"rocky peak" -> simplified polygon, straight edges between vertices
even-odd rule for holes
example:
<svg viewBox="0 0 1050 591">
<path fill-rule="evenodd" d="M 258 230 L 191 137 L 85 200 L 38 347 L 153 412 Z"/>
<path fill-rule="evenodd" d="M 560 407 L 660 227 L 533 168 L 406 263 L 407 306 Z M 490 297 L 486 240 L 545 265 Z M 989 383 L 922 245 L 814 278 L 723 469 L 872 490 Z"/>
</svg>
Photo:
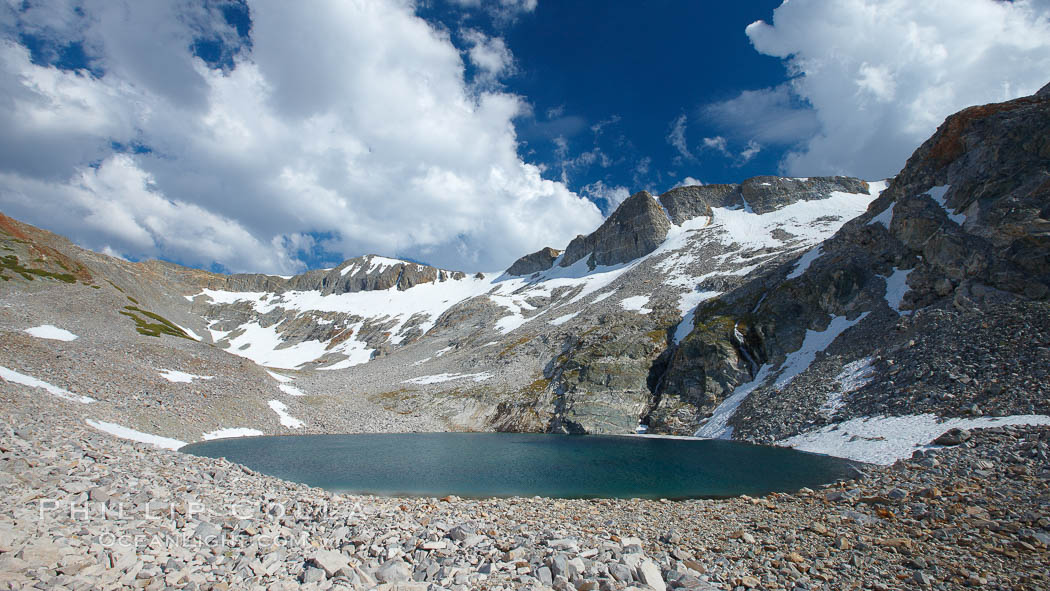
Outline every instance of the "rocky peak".
<svg viewBox="0 0 1050 591">
<path fill-rule="evenodd" d="M 870 220 L 884 220 L 883 226 L 918 262 L 919 273 L 908 280 L 914 291 L 909 297 L 919 307 L 951 293 L 962 284 L 983 284 L 1030 298 L 1042 299 L 1050 295 L 1050 154 L 1050 92 L 1001 103 L 971 107 L 947 118 L 934 135 L 913 154 L 903 171 L 868 212 Z"/>
<path fill-rule="evenodd" d="M 546 247 L 538 251 L 524 256 L 513 263 L 506 271 L 507 275 L 520 276 L 531 275 L 531 274 L 548 270 L 552 267 L 554 262 L 561 253 L 561 251 L 548 247 Z"/>
<path fill-rule="evenodd" d="M 824 199 L 834 192 L 861 193 L 868 193 L 869 188 L 866 182 L 855 178 L 841 177 L 785 178 L 772 176 L 760 176 L 745 180 L 739 187 L 740 193 L 747 206 L 755 213 L 762 214 L 774 211 L 794 202 Z"/>
<path fill-rule="evenodd" d="M 770 212 L 799 201 L 825 199 L 834 192 L 867 193 L 869 189 L 865 181 L 850 177 L 787 178 L 771 176 L 758 176 L 746 180 L 739 184 L 720 184 L 677 187 L 661 195 L 659 201 L 675 224 L 679 224 L 699 216 L 711 216 L 711 208 L 724 207 L 750 207 L 754 213 L 761 214 Z"/>
<path fill-rule="evenodd" d="M 417 263 L 373 255 L 366 255 L 346 260 L 335 268 L 311 270 L 288 278 L 261 274 L 237 274 L 226 276 L 216 275 L 208 277 L 206 287 L 237 292 L 264 292 L 280 293 L 287 291 L 318 291 L 326 295 L 391 289 L 406 290 L 416 285 L 465 278 L 465 274 L 457 271 L 449 271 Z"/>
<path fill-rule="evenodd" d="M 742 203 L 739 192 L 739 185 L 733 184 L 714 184 L 710 185 L 697 185 L 677 187 L 660 195 L 659 201 L 666 210 L 672 221 L 677 225 L 699 216 L 711 216 L 711 208 L 738 205 Z"/>
<path fill-rule="evenodd" d="M 567 267 L 589 255 L 588 264 L 591 269 L 598 265 L 612 265 L 627 262 L 650 253 L 656 249 L 663 241 L 671 227 L 670 221 L 658 202 L 646 191 L 639 191 L 624 201 L 608 219 L 594 232 L 586 236 L 577 236 L 567 247 L 560 265 Z"/>
</svg>

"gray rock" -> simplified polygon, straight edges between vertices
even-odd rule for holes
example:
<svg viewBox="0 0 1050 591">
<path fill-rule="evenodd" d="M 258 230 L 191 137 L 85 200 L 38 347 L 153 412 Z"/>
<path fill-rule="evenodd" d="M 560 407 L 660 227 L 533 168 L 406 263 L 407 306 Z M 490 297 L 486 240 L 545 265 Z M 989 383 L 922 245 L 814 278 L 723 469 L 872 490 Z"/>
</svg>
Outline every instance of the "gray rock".
<svg viewBox="0 0 1050 591">
<path fill-rule="evenodd" d="M 515 261 L 506 271 L 507 275 L 522 276 L 529 275 L 550 269 L 561 252 L 550 247 L 546 247 L 538 251 L 524 256 Z"/>
<path fill-rule="evenodd" d="M 311 559 L 311 563 L 318 568 L 323 570 L 328 577 L 334 577 L 339 573 L 349 568 L 349 563 L 346 556 L 340 552 L 335 550 L 318 550 Z"/>
<path fill-rule="evenodd" d="M 657 591 L 666 591 L 666 585 L 664 581 L 659 568 L 655 563 L 650 560 L 645 560 L 638 566 L 638 575 L 639 581 L 647 585 Z"/>
<path fill-rule="evenodd" d="M 951 446 L 958 445 L 970 439 L 972 434 L 969 430 L 958 428 L 952 428 L 935 439 L 932 443 L 939 445 Z"/>
<path fill-rule="evenodd" d="M 547 559 L 547 564 L 552 574 L 556 577 L 560 576 L 568 578 L 569 567 L 568 563 L 569 559 L 565 553 L 559 552 Z"/>
<path fill-rule="evenodd" d="M 608 569 L 611 576 L 616 580 L 622 582 L 629 582 L 633 580 L 632 570 L 628 566 L 617 563 L 608 564 Z"/>
<path fill-rule="evenodd" d="M 301 581 L 304 583 L 316 583 L 326 579 L 326 572 L 320 568 L 308 567 L 303 570 Z"/>
<path fill-rule="evenodd" d="M 660 245 L 672 225 L 657 201 L 645 190 L 633 195 L 622 203 L 612 215 L 592 234 L 585 236 L 578 236 L 570 242 L 559 264 L 565 268 L 590 255 L 588 265 L 591 269 L 598 265 L 613 265 L 630 261 L 650 253 Z"/>
<path fill-rule="evenodd" d="M 382 564 L 375 572 L 375 579 L 382 583 L 399 583 L 411 581 L 412 571 L 408 564 L 398 559 L 392 559 Z"/>
</svg>

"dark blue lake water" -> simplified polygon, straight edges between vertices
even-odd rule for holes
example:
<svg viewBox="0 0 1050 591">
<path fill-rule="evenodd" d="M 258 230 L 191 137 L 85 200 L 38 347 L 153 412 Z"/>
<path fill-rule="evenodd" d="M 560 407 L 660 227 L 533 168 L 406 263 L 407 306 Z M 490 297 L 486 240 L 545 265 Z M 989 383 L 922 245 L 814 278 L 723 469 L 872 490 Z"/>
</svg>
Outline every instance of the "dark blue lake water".
<svg viewBox="0 0 1050 591">
<path fill-rule="evenodd" d="M 848 476 L 851 464 L 846 460 L 787 449 L 716 440 L 687 440 L 641 437 L 487 433 L 431 433 L 427 434 L 370 434 L 255 437 L 215 440 L 188 445 L 180 451 L 204 457 L 223 457 L 266 474 L 335 491 L 383 495 L 488 497 L 507 496 L 658 498 L 671 499 L 763 494 L 818 486 Z"/>
</svg>

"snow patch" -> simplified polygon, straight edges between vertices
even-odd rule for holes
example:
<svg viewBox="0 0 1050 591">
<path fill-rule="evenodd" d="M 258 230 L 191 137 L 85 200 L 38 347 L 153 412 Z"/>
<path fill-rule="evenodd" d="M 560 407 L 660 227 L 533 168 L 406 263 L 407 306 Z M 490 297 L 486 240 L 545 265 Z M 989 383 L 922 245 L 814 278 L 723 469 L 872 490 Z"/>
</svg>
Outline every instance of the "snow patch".
<svg viewBox="0 0 1050 591">
<path fill-rule="evenodd" d="M 889 276 L 885 278 L 886 286 L 885 299 L 890 308 L 899 314 L 910 314 L 910 311 L 901 311 L 900 306 L 905 295 L 909 290 L 907 283 L 907 278 L 913 269 L 905 270 L 894 268 L 894 272 Z"/>
<path fill-rule="evenodd" d="M 871 313 L 865 312 L 853 320 L 849 320 L 844 316 L 834 316 L 825 331 L 817 331 L 807 330 L 803 343 L 800 349 L 788 355 L 773 386 L 778 389 L 785 387 L 798 375 L 805 371 L 815 359 L 817 353 L 822 352 L 833 343 L 836 338 L 846 330 L 860 322 Z"/>
<path fill-rule="evenodd" d="M 620 301 L 621 305 L 625 310 L 634 311 L 644 315 L 652 312 L 652 310 L 644 307 L 649 301 L 649 296 L 642 296 L 635 296 L 626 298 Z"/>
<path fill-rule="evenodd" d="M 959 225 L 963 225 L 966 220 L 966 214 L 955 214 L 949 207 L 946 202 L 946 192 L 950 189 L 950 185 L 945 185 L 932 188 L 927 193 L 936 203 L 942 207 L 950 220 Z"/>
<path fill-rule="evenodd" d="M 292 378 L 273 372 L 269 370 L 265 370 L 267 374 L 268 374 L 274 379 L 281 383 L 291 382 Z"/>
<path fill-rule="evenodd" d="M 802 255 L 786 279 L 793 279 L 799 277 L 804 274 L 811 264 L 823 254 L 822 245 L 818 245 Z"/>
<path fill-rule="evenodd" d="M 268 404 L 271 409 L 278 415 L 281 425 L 293 429 L 297 429 L 303 427 L 304 423 L 300 420 L 291 416 L 287 412 L 287 406 L 279 400 L 270 400 Z"/>
<path fill-rule="evenodd" d="M 200 341 L 203 339 L 199 335 L 190 329 L 177 324 L 173 323 L 176 327 L 180 329 L 194 340 Z"/>
<path fill-rule="evenodd" d="M 303 365 L 319 358 L 328 352 L 325 343 L 314 340 L 302 342 L 279 349 L 284 343 L 276 329 L 276 325 L 264 327 L 257 323 L 248 323 L 239 327 L 244 331 L 238 336 L 229 340 L 228 352 L 250 359 L 260 365 L 285 369 L 296 369 Z"/>
<path fill-rule="evenodd" d="M 63 341 L 72 341 L 78 338 L 78 336 L 66 330 L 50 325 L 43 325 L 23 330 L 32 336 L 39 338 Z"/>
<path fill-rule="evenodd" d="M 224 331 L 216 330 L 208 328 L 213 343 L 217 343 L 226 337 L 231 331 Z"/>
<path fill-rule="evenodd" d="M 494 377 L 490 372 L 481 372 L 470 374 L 446 373 L 424 376 L 405 380 L 401 383 L 410 383 L 424 385 L 463 379 L 471 379 L 476 382 L 481 382 Z"/>
<path fill-rule="evenodd" d="M 162 378 L 174 383 L 189 383 L 196 379 L 207 380 L 214 379 L 214 376 L 202 376 L 188 373 L 176 370 L 158 370 Z"/>
<path fill-rule="evenodd" d="M 615 290 L 603 293 L 595 297 L 591 302 L 591 304 L 596 304 L 614 295 Z"/>
<path fill-rule="evenodd" d="M 846 364 L 834 380 L 838 383 L 838 388 L 828 394 L 827 400 L 818 411 L 824 416 L 829 418 L 833 416 L 836 411 L 844 405 L 843 395 L 856 391 L 874 380 L 873 363 L 873 357 L 867 357 L 862 359 Z"/>
<path fill-rule="evenodd" d="M 729 420 L 746 397 L 763 383 L 769 375 L 771 366 L 767 364 L 761 367 L 754 379 L 735 388 L 733 393 L 722 402 L 714 411 L 712 415 L 695 433 L 694 437 L 709 438 L 731 439 L 733 428 L 728 426 Z"/>
<path fill-rule="evenodd" d="M 565 323 L 579 315 L 580 313 L 579 311 L 555 318 L 554 320 L 549 321 L 549 324 L 552 325 L 559 326 Z"/>
<path fill-rule="evenodd" d="M 870 312 L 865 312 L 852 321 L 843 316 L 834 316 L 825 331 L 807 330 L 803 343 L 799 349 L 787 355 L 772 385 L 775 389 L 780 389 L 788 385 L 796 377 L 807 369 L 815 359 L 817 353 L 824 351 L 843 332 L 863 320 Z M 732 394 L 717 407 L 712 416 L 696 431 L 695 436 L 699 437 L 728 439 L 732 437 L 733 428 L 728 426 L 729 420 L 746 397 L 765 382 L 773 372 L 771 364 L 763 364 L 753 380 L 737 387 Z"/>
<path fill-rule="evenodd" d="M 260 436 L 264 434 L 261 430 L 241 427 L 235 428 L 226 428 L 217 430 L 202 434 L 202 440 L 206 441 L 223 438 L 230 438 L 243 437 Z"/>
<path fill-rule="evenodd" d="M 300 397 L 305 395 L 305 393 L 296 387 L 290 384 L 283 383 L 278 385 L 278 388 L 283 392 L 291 396 Z"/>
<path fill-rule="evenodd" d="M 95 399 L 86 396 L 78 395 L 33 377 L 9 369 L 5 367 L 0 366 L 0 378 L 6 381 L 31 387 L 43 389 L 55 396 L 70 401 L 85 404 L 95 402 Z"/>
<path fill-rule="evenodd" d="M 680 344 L 688 335 L 693 330 L 694 326 L 696 307 L 688 311 L 677 326 L 673 338 L 673 343 L 676 345 Z"/>
<path fill-rule="evenodd" d="M 941 419 L 932 414 L 890 417 L 882 416 L 859 418 L 828 426 L 777 442 L 804 451 L 826 454 L 871 463 L 887 465 L 911 456 L 915 450 L 927 448 L 932 440 L 951 428 L 973 429 L 1009 425 L 1050 425 L 1050 416 L 1040 415 L 1020 415 L 1004 417 L 958 418 Z"/>
<path fill-rule="evenodd" d="M 90 419 L 86 419 L 86 423 L 90 426 L 101 431 L 108 433 L 119 438 L 144 443 L 151 444 L 158 448 L 172 450 L 176 450 L 186 445 L 183 441 L 142 432 L 125 427 L 117 424 L 101 421 L 97 421 Z"/>
</svg>

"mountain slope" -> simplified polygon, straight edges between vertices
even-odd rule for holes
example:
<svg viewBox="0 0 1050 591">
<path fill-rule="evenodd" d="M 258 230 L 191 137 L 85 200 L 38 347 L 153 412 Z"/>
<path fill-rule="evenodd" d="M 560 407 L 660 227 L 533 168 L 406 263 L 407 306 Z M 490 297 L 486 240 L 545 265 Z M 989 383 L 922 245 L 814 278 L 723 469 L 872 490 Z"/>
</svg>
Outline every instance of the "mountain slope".
<svg viewBox="0 0 1050 591">
<path fill-rule="evenodd" d="M 947 416 L 960 425 L 988 424 L 989 418 L 1048 414 L 1050 250 L 1050 98 L 1046 89 L 1034 97 L 968 109 L 949 118 L 893 180 L 870 182 L 841 177 L 794 179 L 757 177 L 738 184 L 679 187 L 656 197 L 644 191 L 632 195 L 590 235 L 524 256 L 503 272 L 468 274 L 372 255 L 291 277 L 216 274 L 156 261 L 132 263 L 78 248 L 62 238 L 0 216 L 0 241 L 5 250 L 0 288 L 0 349 L 5 387 L 42 388 L 64 400 L 88 396 L 84 417 L 189 441 L 218 433 L 355 431 L 392 428 L 627 433 L 646 426 L 651 432 L 773 441 L 882 461 L 906 454 Z M 891 438 L 879 456 L 863 455 Z"/>
<path fill-rule="evenodd" d="M 661 397 L 668 403 L 653 419 L 672 431 L 775 441 L 833 423 L 875 415 L 912 416 L 925 413 L 943 416 L 1002 415 L 1050 412 L 1047 386 L 1050 272 L 1050 95 L 1045 89 L 1038 95 L 1004 103 L 970 108 L 950 117 L 910 160 L 865 214 L 850 222 L 805 260 L 805 270 L 759 277 L 696 311 L 697 325 L 671 363 Z M 736 353 L 735 364 L 709 357 L 719 347 Z M 689 414 L 690 406 L 699 408 L 711 418 Z"/>
</svg>

